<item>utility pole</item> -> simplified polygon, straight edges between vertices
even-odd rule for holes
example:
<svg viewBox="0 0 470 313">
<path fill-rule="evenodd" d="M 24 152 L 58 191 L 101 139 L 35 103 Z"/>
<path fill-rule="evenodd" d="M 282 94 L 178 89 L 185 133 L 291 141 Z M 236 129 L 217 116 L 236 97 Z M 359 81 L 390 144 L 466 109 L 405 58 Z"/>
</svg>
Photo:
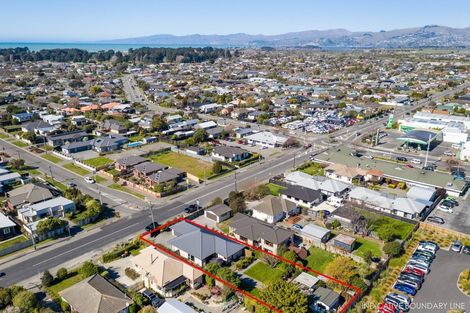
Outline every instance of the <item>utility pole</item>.
<svg viewBox="0 0 470 313">
<path fill-rule="evenodd" d="M 153 225 L 152 223 L 153 227 L 155 225 L 155 221 L 153 211 L 153 206 L 151 202 L 148 198 L 144 199 L 146 200 L 148 204 L 148 208 L 151 214 L 152 221 Z"/>
<path fill-rule="evenodd" d="M 99 184 L 96 184 L 98 191 L 99 195 L 99 199 L 100 205 L 103 205 L 102 198 L 101 190 Z"/>
<path fill-rule="evenodd" d="M 431 139 L 431 135 L 429 135 L 428 140 L 428 142 L 426 154 L 424 167 L 428 166 L 427 165 L 428 157 L 430 146 Z"/>
<path fill-rule="evenodd" d="M 238 192 L 237 183 L 237 173 L 235 169 L 234 174 L 234 184 L 235 192 Z"/>
<path fill-rule="evenodd" d="M 295 171 L 296 163 L 296 151 L 294 151 L 293 160 L 293 168 Z"/>
<path fill-rule="evenodd" d="M 52 170 L 51 165 L 47 166 L 49 167 L 50 174 L 52 182 L 54 182 L 54 180 Z"/>
</svg>

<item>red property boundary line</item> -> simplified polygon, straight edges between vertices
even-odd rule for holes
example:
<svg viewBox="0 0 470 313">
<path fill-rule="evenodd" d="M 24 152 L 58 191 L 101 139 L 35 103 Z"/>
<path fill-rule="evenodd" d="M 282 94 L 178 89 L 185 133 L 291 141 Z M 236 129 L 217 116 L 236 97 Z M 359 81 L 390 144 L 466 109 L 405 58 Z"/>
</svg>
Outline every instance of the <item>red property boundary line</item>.
<svg viewBox="0 0 470 313">
<path fill-rule="evenodd" d="M 283 312 L 249 293 L 241 289 L 213 274 L 205 270 L 201 267 L 180 256 L 174 252 L 145 238 L 147 236 L 153 233 L 169 227 L 181 221 L 184 221 L 192 225 L 208 231 L 238 243 L 252 249 L 263 253 L 306 271 L 326 278 L 356 291 L 351 299 L 345 304 L 344 304 L 339 313 L 344 313 L 354 301 L 355 301 L 362 291 L 361 289 L 329 276 L 312 269 L 296 263 L 274 254 L 263 250 L 257 247 L 248 244 L 233 237 L 229 236 L 222 232 L 207 227 L 182 217 L 179 218 L 176 218 L 150 231 L 144 233 L 140 235 L 140 239 L 159 250 L 196 269 L 233 289 L 238 292 L 246 296 L 267 307 L 271 310 L 278 313 L 283 313 Z"/>
</svg>

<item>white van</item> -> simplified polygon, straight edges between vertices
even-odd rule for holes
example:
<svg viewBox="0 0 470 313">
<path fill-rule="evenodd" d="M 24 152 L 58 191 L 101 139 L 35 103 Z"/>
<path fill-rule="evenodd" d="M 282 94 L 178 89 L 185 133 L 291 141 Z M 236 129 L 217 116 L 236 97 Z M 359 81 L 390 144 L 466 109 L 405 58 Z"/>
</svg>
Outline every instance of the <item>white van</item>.
<svg viewBox="0 0 470 313">
<path fill-rule="evenodd" d="M 414 158 L 415 159 L 411 159 L 410 162 L 416 164 L 421 164 L 422 163 L 421 160 Z"/>
<path fill-rule="evenodd" d="M 340 207 L 343 203 L 343 198 L 332 196 L 331 196 L 327 199 L 327 203 L 335 207 Z"/>
</svg>

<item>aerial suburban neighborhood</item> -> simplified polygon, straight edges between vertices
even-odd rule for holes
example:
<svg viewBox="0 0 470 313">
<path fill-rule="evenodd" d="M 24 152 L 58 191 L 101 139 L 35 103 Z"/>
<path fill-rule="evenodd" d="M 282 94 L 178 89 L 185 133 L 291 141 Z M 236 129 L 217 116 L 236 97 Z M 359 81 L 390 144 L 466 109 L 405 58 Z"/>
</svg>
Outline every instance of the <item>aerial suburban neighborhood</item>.
<svg viewBox="0 0 470 313">
<path fill-rule="evenodd" d="M 98 313 L 180 313 L 201 312 L 224 313 L 428 312 L 463 313 L 470 309 L 470 180 L 466 175 L 470 168 L 470 35 L 441 35 L 441 27 L 430 25 L 406 34 L 368 33 L 369 40 L 333 34 L 303 42 L 300 34 L 254 37 L 244 45 L 234 33 L 207 43 L 204 35 L 198 35 L 202 45 L 193 44 L 194 37 L 162 35 L 162 43 L 109 42 L 109 48 L 60 45 L 42 49 L 14 44 L 3 46 L 0 30 L 0 312 L 40 313 L 61 312 Z"/>
</svg>

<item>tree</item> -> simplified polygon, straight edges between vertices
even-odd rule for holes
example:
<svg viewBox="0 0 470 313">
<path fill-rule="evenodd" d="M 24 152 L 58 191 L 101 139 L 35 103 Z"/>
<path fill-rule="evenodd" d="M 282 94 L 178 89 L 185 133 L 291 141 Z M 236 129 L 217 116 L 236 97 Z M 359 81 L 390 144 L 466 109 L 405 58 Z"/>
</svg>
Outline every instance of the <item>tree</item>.
<svg viewBox="0 0 470 313">
<path fill-rule="evenodd" d="M 155 131 L 159 131 L 159 132 L 164 130 L 167 129 L 168 126 L 166 122 L 162 116 L 160 115 L 155 115 L 152 117 L 152 121 L 151 125 L 153 130 Z"/>
<path fill-rule="evenodd" d="M 213 164 L 212 168 L 212 172 L 215 174 L 217 174 L 221 173 L 223 169 L 222 166 L 221 162 L 219 161 L 215 161 Z"/>
<path fill-rule="evenodd" d="M 56 275 L 58 280 L 61 281 L 67 278 L 68 274 L 68 272 L 66 268 L 61 268 L 57 271 Z"/>
<path fill-rule="evenodd" d="M 353 278 L 359 275 L 359 268 L 354 261 L 349 258 L 344 256 L 341 256 L 336 258 L 332 261 L 325 267 L 324 274 L 325 274 L 341 281 L 348 282 L 346 283 L 351 284 Z M 342 285 L 341 288 L 345 288 Z"/>
<path fill-rule="evenodd" d="M 222 267 L 217 270 L 217 276 L 233 285 L 237 287 L 239 287 L 241 282 L 239 277 L 235 274 L 235 272 L 226 267 Z"/>
<path fill-rule="evenodd" d="M 64 220 L 57 218 L 51 217 L 49 217 L 39 221 L 37 225 L 36 232 L 39 234 L 46 234 L 53 231 L 64 228 L 68 225 L 68 222 Z"/>
<path fill-rule="evenodd" d="M 210 206 L 219 205 L 217 204 L 222 204 L 223 202 L 223 200 L 219 197 L 217 197 L 213 199 L 210 205 Z"/>
<path fill-rule="evenodd" d="M 85 205 L 87 211 L 87 215 L 90 217 L 96 216 L 96 215 L 100 214 L 102 209 L 102 205 L 95 199 L 91 199 L 86 202 Z"/>
<path fill-rule="evenodd" d="M 195 143 L 200 143 L 206 141 L 206 140 L 208 136 L 207 131 L 201 128 L 195 131 L 192 137 Z"/>
<path fill-rule="evenodd" d="M 2 309 L 11 304 L 12 298 L 11 293 L 9 288 L 1 288 L 0 291 L 0 309 Z"/>
<path fill-rule="evenodd" d="M 33 293 L 29 291 L 22 291 L 19 293 L 14 297 L 12 302 L 14 306 L 20 309 L 20 311 L 25 313 L 34 311 L 38 304 L 38 300 L 35 293 Z"/>
<path fill-rule="evenodd" d="M 22 134 L 22 138 L 31 142 L 31 143 L 35 143 L 37 139 L 37 135 L 32 131 L 27 131 L 29 132 L 26 132 Z"/>
<path fill-rule="evenodd" d="M 137 313 L 155 313 L 156 311 L 156 309 L 149 305 L 144 307 Z"/>
<path fill-rule="evenodd" d="M 205 270 L 210 273 L 214 275 L 217 275 L 217 271 L 222 267 L 216 263 L 210 263 L 206 265 Z M 205 275 L 205 283 L 206 283 L 208 287 L 213 287 L 215 284 L 215 279 L 212 277 L 208 275 Z"/>
<path fill-rule="evenodd" d="M 19 170 L 25 165 L 25 161 L 22 159 L 14 159 L 10 161 L 9 164 L 12 169 Z"/>
<path fill-rule="evenodd" d="M 308 308 L 308 297 L 302 292 L 292 283 L 282 280 L 276 280 L 265 287 L 261 290 L 259 298 L 268 304 L 276 308 L 284 313 L 306 313 Z M 258 305 L 256 312 L 270 312 L 270 310 L 264 306 Z"/>
<path fill-rule="evenodd" d="M 95 86 L 91 86 L 89 89 L 89 92 L 94 95 L 95 95 L 102 91 L 102 88 L 100 86 L 94 85 Z"/>
<path fill-rule="evenodd" d="M 51 286 L 54 282 L 54 278 L 51 273 L 47 270 L 45 272 L 44 270 L 43 276 L 41 278 L 41 283 L 43 287 L 47 287 Z"/>
<path fill-rule="evenodd" d="M 236 213 L 237 212 L 242 212 L 246 209 L 246 205 L 245 200 L 242 193 L 233 191 L 229 193 L 228 204 L 231 209 Z"/>
<path fill-rule="evenodd" d="M 297 254 L 292 251 L 289 250 L 285 252 L 282 255 L 283 258 L 294 263 L 297 262 L 298 256 L 297 258 Z M 291 274 L 295 271 L 296 267 L 295 266 L 291 264 L 286 262 L 282 262 L 281 264 L 282 268 L 286 271 L 286 273 L 290 275 Z"/>
<path fill-rule="evenodd" d="M 396 256 L 400 254 L 402 249 L 400 243 L 397 241 L 392 241 L 384 244 L 383 251 L 389 256 Z"/>
<path fill-rule="evenodd" d="M 369 265 L 371 263 L 373 256 L 372 252 L 370 250 L 366 250 L 363 254 L 363 258 L 366 263 L 367 264 Z"/>
<path fill-rule="evenodd" d="M 99 272 L 98 267 L 98 266 L 93 263 L 89 261 L 85 261 L 81 267 L 80 266 L 79 272 L 82 276 L 83 277 L 89 277 L 98 273 Z"/>
</svg>

